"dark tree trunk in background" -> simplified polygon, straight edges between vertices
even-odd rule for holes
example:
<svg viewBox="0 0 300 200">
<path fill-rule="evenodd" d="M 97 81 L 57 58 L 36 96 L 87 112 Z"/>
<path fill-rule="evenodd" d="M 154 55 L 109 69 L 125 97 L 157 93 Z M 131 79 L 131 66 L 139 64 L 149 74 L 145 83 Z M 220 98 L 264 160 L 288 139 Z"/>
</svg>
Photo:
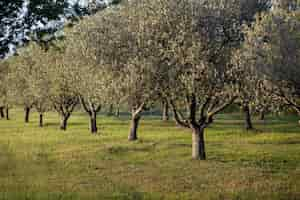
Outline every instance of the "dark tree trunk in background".
<svg viewBox="0 0 300 200">
<path fill-rule="evenodd" d="M 9 108 L 7 106 L 5 110 L 6 110 L 6 120 L 10 120 L 9 115 Z"/>
<path fill-rule="evenodd" d="M 43 114 L 41 112 L 39 115 L 39 127 L 43 127 Z"/>
<path fill-rule="evenodd" d="M 5 118 L 4 109 L 4 107 L 0 107 L 0 116 L 1 118 Z"/>
<path fill-rule="evenodd" d="M 194 129 L 193 127 L 192 140 L 192 158 L 195 159 L 206 160 L 205 144 L 204 137 L 204 130 L 203 128 L 195 127 Z"/>
<path fill-rule="evenodd" d="M 29 123 L 30 107 L 26 107 L 24 108 L 25 112 L 25 123 Z"/>
<path fill-rule="evenodd" d="M 128 138 L 129 141 L 134 141 L 138 139 L 137 135 L 137 131 L 140 119 L 140 116 L 136 115 L 133 115 L 132 118 L 130 132 Z"/>
<path fill-rule="evenodd" d="M 66 116 L 62 116 L 60 127 L 60 129 L 65 131 L 67 128 L 67 124 L 69 117 L 67 114 Z"/>
<path fill-rule="evenodd" d="M 120 117 L 120 109 L 118 105 L 116 108 L 115 115 L 116 117 Z"/>
<path fill-rule="evenodd" d="M 167 101 L 163 101 L 162 106 L 163 106 L 162 119 L 164 121 L 168 121 L 169 119 L 169 105 Z"/>
<path fill-rule="evenodd" d="M 90 117 L 90 130 L 92 134 L 96 134 L 98 130 L 97 125 L 97 113 L 95 112 L 91 112 Z"/>
<path fill-rule="evenodd" d="M 97 113 L 100 112 L 101 108 L 101 104 L 97 106 L 93 103 L 92 104 L 89 100 L 87 101 L 82 97 L 80 97 L 80 101 L 83 108 L 86 111 L 90 118 L 90 130 L 92 134 L 96 134 L 98 130 L 97 125 Z"/>
<path fill-rule="evenodd" d="M 246 130 L 253 130 L 253 127 L 251 117 L 249 105 L 245 105 L 247 106 L 243 106 L 243 110 L 245 117 L 245 126 Z"/>
</svg>

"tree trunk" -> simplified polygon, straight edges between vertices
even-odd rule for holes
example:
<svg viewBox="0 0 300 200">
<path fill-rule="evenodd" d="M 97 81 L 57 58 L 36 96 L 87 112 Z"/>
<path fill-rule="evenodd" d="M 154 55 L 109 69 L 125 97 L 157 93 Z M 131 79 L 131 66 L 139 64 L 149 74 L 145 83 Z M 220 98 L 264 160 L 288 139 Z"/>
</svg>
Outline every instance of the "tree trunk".
<svg viewBox="0 0 300 200">
<path fill-rule="evenodd" d="M 300 106 L 299 106 L 295 108 L 297 112 L 299 117 L 300 117 Z M 298 122 L 299 126 L 300 124 L 300 119 Z"/>
<path fill-rule="evenodd" d="M 245 126 L 246 130 L 253 130 L 253 127 L 251 118 L 250 109 L 248 105 L 247 105 L 243 107 L 243 109 L 245 116 Z"/>
<path fill-rule="evenodd" d="M 120 109 L 118 105 L 116 108 L 115 115 L 116 117 L 120 117 Z"/>
<path fill-rule="evenodd" d="M 39 115 L 39 127 L 43 127 L 43 114 L 41 112 Z"/>
<path fill-rule="evenodd" d="M 129 141 L 134 141 L 138 139 L 137 134 L 138 125 L 139 125 L 140 116 L 134 116 L 133 114 L 132 118 L 130 132 L 128 138 Z"/>
<path fill-rule="evenodd" d="M 198 127 L 193 129 L 192 140 L 192 158 L 195 159 L 206 160 L 205 144 L 204 137 L 204 129 L 198 128 Z"/>
<path fill-rule="evenodd" d="M 262 111 L 261 110 L 259 119 L 262 121 L 266 120 L 265 119 L 265 113 L 266 112 Z"/>
<path fill-rule="evenodd" d="M 97 126 L 97 114 L 96 112 L 92 112 L 90 116 L 90 130 L 92 134 L 96 134 L 98 129 Z"/>
<path fill-rule="evenodd" d="M 6 120 L 10 120 L 9 115 L 9 108 L 7 106 L 5 110 L 6 110 Z"/>
<path fill-rule="evenodd" d="M 26 107 L 24 108 L 25 112 L 25 123 L 29 123 L 30 107 Z"/>
<path fill-rule="evenodd" d="M 164 121 L 168 121 L 169 119 L 169 105 L 167 101 L 163 101 L 163 105 L 162 120 Z"/>
<path fill-rule="evenodd" d="M 0 116 L 2 119 L 5 118 L 4 109 L 4 107 L 0 107 Z"/>
<path fill-rule="evenodd" d="M 67 124 L 69 116 L 63 116 L 61 122 L 60 129 L 65 131 L 67 128 Z"/>
</svg>

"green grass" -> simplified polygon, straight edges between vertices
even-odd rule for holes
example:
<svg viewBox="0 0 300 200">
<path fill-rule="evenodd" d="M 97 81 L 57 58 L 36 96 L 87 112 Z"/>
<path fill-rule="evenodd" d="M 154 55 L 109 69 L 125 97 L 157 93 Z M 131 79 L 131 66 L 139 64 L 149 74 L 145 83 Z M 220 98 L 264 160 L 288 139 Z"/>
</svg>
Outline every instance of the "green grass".
<svg viewBox="0 0 300 200">
<path fill-rule="evenodd" d="M 58 116 L 54 113 L 48 113 L 45 117 L 46 128 L 39 129 L 36 114 L 32 115 L 30 124 L 23 124 L 23 112 L 14 110 L 11 121 L 0 120 L 0 200 L 75 200 L 79 199 L 88 200 L 117 199 L 126 200 L 163 199 L 228 200 L 251 200 L 255 199 L 272 200 L 300 200 L 300 128 L 295 117 L 273 118 L 264 123 L 256 121 L 255 126 L 260 131 L 250 132 L 243 131 L 243 122 L 240 115 L 220 115 L 213 126 L 206 131 L 208 161 L 195 161 L 191 159 L 191 136 L 189 131 L 176 127 L 173 122 L 163 123 L 156 117 L 148 117 L 142 121 L 139 131 L 139 141 L 131 143 L 126 140 L 130 121 L 125 117 L 118 119 L 99 116 L 100 135 L 94 135 L 89 134 L 87 117 L 81 113 L 76 113 L 71 118 L 67 132 L 58 131 Z"/>
</svg>

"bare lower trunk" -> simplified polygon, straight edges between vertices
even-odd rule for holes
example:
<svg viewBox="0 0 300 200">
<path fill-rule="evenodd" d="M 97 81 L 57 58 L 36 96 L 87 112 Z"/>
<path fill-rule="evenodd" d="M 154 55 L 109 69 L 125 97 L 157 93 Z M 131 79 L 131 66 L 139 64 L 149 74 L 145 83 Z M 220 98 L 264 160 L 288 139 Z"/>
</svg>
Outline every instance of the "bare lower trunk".
<svg viewBox="0 0 300 200">
<path fill-rule="evenodd" d="M 164 121 L 168 121 L 169 119 L 169 105 L 167 101 L 165 101 L 164 100 L 163 105 L 162 120 Z"/>
<path fill-rule="evenodd" d="M 296 108 L 296 110 L 298 114 L 299 118 L 300 116 L 300 106 Z M 300 119 L 298 122 L 299 126 L 300 124 Z"/>
<path fill-rule="evenodd" d="M 96 112 L 92 112 L 92 114 L 90 116 L 90 130 L 92 134 L 98 133 L 96 132 L 98 131 L 97 124 L 97 114 Z"/>
<path fill-rule="evenodd" d="M 30 107 L 26 107 L 24 108 L 25 112 L 25 120 L 24 118 L 25 123 L 29 123 Z"/>
<path fill-rule="evenodd" d="M 259 119 L 262 121 L 266 120 L 265 119 L 265 113 L 266 112 L 262 111 L 261 110 Z"/>
<path fill-rule="evenodd" d="M 120 116 L 120 109 L 118 105 L 116 108 L 115 116 L 118 117 Z"/>
<path fill-rule="evenodd" d="M 61 121 L 60 128 L 62 130 L 66 130 L 67 128 L 67 124 L 69 117 L 70 116 L 63 116 Z"/>
<path fill-rule="evenodd" d="M 250 109 L 248 105 L 243 107 L 243 111 L 245 115 L 245 126 L 246 130 L 253 130 L 253 127 L 251 118 Z"/>
<path fill-rule="evenodd" d="M 204 129 L 198 128 L 198 127 L 193 129 L 192 140 L 192 158 L 195 159 L 206 160 L 205 144 L 204 137 Z"/>
<path fill-rule="evenodd" d="M 43 127 L 43 114 L 41 112 L 39 115 L 39 127 Z"/>
<path fill-rule="evenodd" d="M 5 118 L 4 109 L 4 107 L 0 107 L 0 116 L 1 118 Z"/>
<path fill-rule="evenodd" d="M 6 112 L 6 120 L 10 120 L 9 115 L 9 108 L 7 107 L 5 108 Z"/>
<path fill-rule="evenodd" d="M 133 114 L 132 118 L 130 132 L 128 138 L 129 141 L 134 141 L 138 139 L 137 134 L 138 125 L 139 125 L 140 116 L 134 116 Z"/>
</svg>

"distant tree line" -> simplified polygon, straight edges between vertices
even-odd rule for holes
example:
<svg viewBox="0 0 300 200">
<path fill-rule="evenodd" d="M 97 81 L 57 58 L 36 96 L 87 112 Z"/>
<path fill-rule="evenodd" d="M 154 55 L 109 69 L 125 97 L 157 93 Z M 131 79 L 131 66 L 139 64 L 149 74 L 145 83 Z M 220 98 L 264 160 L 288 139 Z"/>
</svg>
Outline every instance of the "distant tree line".
<svg viewBox="0 0 300 200">
<path fill-rule="evenodd" d="M 97 114 L 105 107 L 126 105 L 131 115 L 131 125 L 128 136 L 129 141 L 138 140 L 138 127 L 144 111 L 151 109 L 157 101 L 163 105 L 163 119 L 168 120 L 168 111 L 172 111 L 177 125 L 192 130 L 192 158 L 206 160 L 205 141 L 205 130 L 213 123 L 216 116 L 233 104 L 238 105 L 245 114 L 246 128 L 252 129 L 251 115 L 258 112 L 263 120 L 266 113 L 287 109 L 294 109 L 300 116 L 300 13 L 296 6 L 298 1 L 284 1 L 273 6 L 269 1 L 217 0 L 202 1 L 196 0 L 130 0 L 102 11 L 93 16 L 87 17 L 72 28 L 65 27 L 66 38 L 44 45 L 33 43 L 21 49 L 20 54 L 0 63 L 0 103 L 3 116 L 9 117 L 9 109 L 16 105 L 22 105 L 25 110 L 25 121 L 28 122 L 30 110 L 34 107 L 40 116 L 39 126 L 43 127 L 43 116 L 47 111 L 55 110 L 61 118 L 60 129 L 66 130 L 68 121 L 77 105 L 80 105 L 90 118 L 90 129 L 92 133 L 97 133 Z"/>
</svg>

